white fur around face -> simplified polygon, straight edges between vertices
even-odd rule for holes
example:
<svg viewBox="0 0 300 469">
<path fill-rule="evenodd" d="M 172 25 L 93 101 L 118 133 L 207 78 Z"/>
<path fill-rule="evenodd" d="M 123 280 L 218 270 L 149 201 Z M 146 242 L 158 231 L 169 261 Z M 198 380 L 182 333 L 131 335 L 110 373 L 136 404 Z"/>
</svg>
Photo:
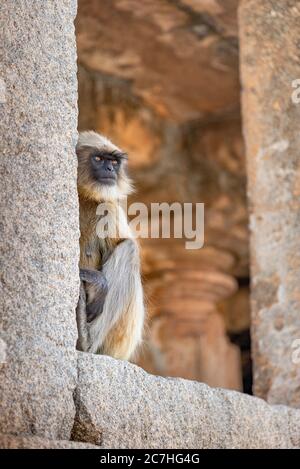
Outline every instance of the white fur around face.
<svg viewBox="0 0 300 469">
<path fill-rule="evenodd" d="M 99 201 L 103 200 L 108 201 L 113 201 L 119 199 L 119 189 L 117 185 L 112 186 L 108 186 L 100 185 L 101 184 L 94 186 L 97 191 L 99 195 Z"/>
<path fill-rule="evenodd" d="M 79 187 L 80 192 L 88 198 L 95 199 L 96 196 L 98 202 L 103 200 L 108 201 L 112 201 L 123 198 L 133 192 L 132 182 L 125 172 L 122 166 L 118 176 L 118 181 L 116 185 L 110 186 L 102 185 L 96 181 L 91 184 L 88 173 L 86 169 L 81 176 L 81 183 L 82 187 Z M 115 145 L 107 138 L 93 131 L 86 131 L 79 134 L 79 137 L 77 147 L 78 150 L 85 147 L 89 147 L 110 152 L 117 151 L 122 153 L 121 149 Z M 88 185 L 92 190 L 92 194 L 90 197 Z M 80 159 L 79 161 L 79 167 L 80 165 Z"/>
<path fill-rule="evenodd" d="M 121 149 L 114 144 L 107 138 L 93 131 L 84 131 L 79 134 L 78 145 L 78 147 L 87 146 L 110 150 L 110 151 L 117 150 L 121 152 Z"/>
</svg>

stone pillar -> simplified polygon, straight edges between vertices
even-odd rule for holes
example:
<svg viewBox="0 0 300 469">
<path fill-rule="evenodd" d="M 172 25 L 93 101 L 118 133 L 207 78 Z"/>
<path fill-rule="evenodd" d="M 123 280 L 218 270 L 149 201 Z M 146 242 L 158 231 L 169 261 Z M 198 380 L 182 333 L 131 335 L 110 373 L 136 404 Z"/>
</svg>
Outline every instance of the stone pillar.
<svg viewBox="0 0 300 469">
<path fill-rule="evenodd" d="M 282 403 L 300 407 L 300 365 L 293 360 L 295 340 L 300 338 L 300 163 L 299 155 L 300 143 L 300 104 L 293 102 L 292 95 L 295 90 L 292 86 L 293 81 L 300 78 L 299 44 L 300 28 L 300 8 L 298 0 L 243 0 L 239 13 L 244 132 L 247 154 L 251 237 L 252 303 L 252 335 L 254 370 L 254 393 L 273 403 Z"/>
<path fill-rule="evenodd" d="M 202 256 L 202 262 L 191 261 L 186 251 L 181 253 L 187 260 L 180 259 L 179 267 L 172 268 L 172 257 L 162 262 L 160 255 L 155 268 L 155 256 L 152 249 L 147 256 L 147 243 L 143 243 L 145 257 L 151 256 L 151 271 L 147 283 L 147 292 L 150 298 L 150 304 L 149 311 L 151 323 L 150 332 L 145 350 L 140 354 L 139 364 L 152 373 L 201 381 L 213 386 L 238 390 L 242 390 L 241 361 L 240 351 L 236 345 L 231 344 L 227 336 L 224 319 L 217 305 L 226 298 L 230 297 L 237 289 L 235 279 L 229 275 L 214 269 L 212 256 L 205 249 L 198 253 L 198 258 Z"/>
<path fill-rule="evenodd" d="M 73 392 L 76 382 L 76 357 L 75 353 L 76 333 L 75 308 L 78 295 L 78 270 L 79 248 L 78 208 L 76 186 L 76 159 L 74 151 L 77 122 L 77 90 L 75 40 L 73 22 L 76 12 L 76 0 L 54 0 L 47 2 L 8 0 L 0 5 L 0 123 L 0 164 L 1 186 L 0 228 L 1 232 L 0 251 L 1 266 L 0 273 L 0 424 L 1 432 L 17 434 L 36 434 L 53 438 L 69 438 L 74 416 Z"/>
</svg>

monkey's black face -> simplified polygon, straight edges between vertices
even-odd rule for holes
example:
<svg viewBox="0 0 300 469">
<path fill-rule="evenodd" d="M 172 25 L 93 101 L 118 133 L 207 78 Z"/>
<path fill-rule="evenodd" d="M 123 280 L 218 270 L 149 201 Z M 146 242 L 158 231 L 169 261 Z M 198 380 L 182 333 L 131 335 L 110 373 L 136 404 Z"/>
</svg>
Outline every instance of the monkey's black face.
<svg viewBox="0 0 300 469">
<path fill-rule="evenodd" d="M 96 152 L 91 155 L 91 161 L 92 175 L 97 181 L 103 185 L 107 185 L 111 186 L 117 183 L 118 176 L 121 166 L 126 155 L 116 151 L 110 153 L 100 152 Z"/>
</svg>

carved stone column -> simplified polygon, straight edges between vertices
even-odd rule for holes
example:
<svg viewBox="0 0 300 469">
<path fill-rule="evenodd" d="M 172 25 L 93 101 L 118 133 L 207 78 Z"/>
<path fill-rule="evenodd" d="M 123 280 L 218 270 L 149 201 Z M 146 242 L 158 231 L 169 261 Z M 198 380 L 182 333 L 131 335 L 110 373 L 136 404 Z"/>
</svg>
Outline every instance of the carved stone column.
<svg viewBox="0 0 300 469">
<path fill-rule="evenodd" d="M 141 355 L 141 362 L 143 366 L 153 372 L 158 372 L 166 376 L 178 376 L 190 379 L 202 381 L 214 386 L 240 390 L 242 386 L 240 351 L 235 345 L 231 344 L 227 336 L 223 317 L 217 307 L 218 303 L 235 293 L 237 287 L 234 278 L 227 274 L 220 272 L 214 267 L 212 257 L 217 253 L 203 251 L 203 256 L 198 252 L 199 263 L 188 263 L 181 260 L 178 268 L 172 268 L 171 261 L 163 263 L 161 257 L 158 261 L 159 270 L 155 270 L 154 265 L 151 266 L 151 276 L 147 283 L 150 298 L 151 330 L 148 345 L 148 351 Z M 152 250 L 151 257 L 153 262 L 154 255 Z M 182 255 L 188 257 L 186 250 Z"/>
<path fill-rule="evenodd" d="M 295 80 L 300 78 L 299 44 L 300 26 L 300 7 L 298 1 L 285 0 L 278 2 L 270 0 L 244 0 L 241 5 L 240 14 L 241 69 L 243 90 L 243 113 L 248 169 L 251 239 L 252 301 L 252 338 L 254 369 L 254 393 L 273 403 L 283 403 L 300 407 L 300 365 L 292 357 L 300 335 L 300 163 L 299 157 L 300 139 L 299 125 L 300 121 L 300 104 L 294 99 L 296 92 L 292 85 Z"/>
</svg>

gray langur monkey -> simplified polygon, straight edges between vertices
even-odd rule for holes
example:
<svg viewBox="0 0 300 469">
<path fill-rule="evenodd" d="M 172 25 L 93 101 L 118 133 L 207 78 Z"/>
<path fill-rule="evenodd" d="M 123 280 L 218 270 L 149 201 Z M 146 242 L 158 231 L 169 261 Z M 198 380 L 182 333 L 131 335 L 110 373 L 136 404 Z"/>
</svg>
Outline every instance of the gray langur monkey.
<svg viewBox="0 0 300 469">
<path fill-rule="evenodd" d="M 108 355 L 118 359 L 130 359 L 141 341 L 144 321 L 144 305 L 140 269 L 139 247 L 131 232 L 126 215 L 119 201 L 132 191 L 131 183 L 126 173 L 127 155 L 106 138 L 92 131 L 80 133 L 76 150 L 78 161 L 78 187 L 80 210 L 80 275 L 81 281 L 79 302 L 77 308 L 78 339 L 77 348 L 83 351 Z M 105 233 L 101 223 L 105 216 Z M 104 206 L 105 210 L 99 213 L 99 208 Z"/>
</svg>

